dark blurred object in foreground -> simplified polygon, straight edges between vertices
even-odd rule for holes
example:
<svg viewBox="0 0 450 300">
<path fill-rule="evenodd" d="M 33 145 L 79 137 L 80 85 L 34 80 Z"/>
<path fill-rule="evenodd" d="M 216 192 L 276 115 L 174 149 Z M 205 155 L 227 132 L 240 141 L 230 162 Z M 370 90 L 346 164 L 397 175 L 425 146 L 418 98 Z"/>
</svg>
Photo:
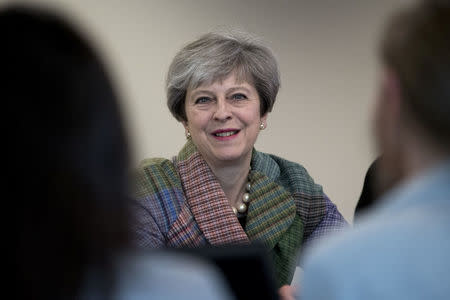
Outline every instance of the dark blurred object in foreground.
<svg viewBox="0 0 450 300">
<path fill-rule="evenodd" d="M 126 174 L 128 165 L 128 149 L 120 115 L 117 97 L 103 65 L 87 41 L 67 23 L 58 17 L 42 10 L 14 6 L 0 10 L 1 71 L 5 76 L 2 86 L 3 111 L 8 121 L 7 130 L 7 194 L 15 196 L 9 201 L 13 207 L 13 226 L 17 276 L 17 289 L 15 294 L 20 299 L 72 299 L 80 297 L 88 272 L 96 273 L 98 299 L 108 298 L 109 290 L 113 285 L 112 268 L 119 251 L 129 245 L 127 202 L 128 186 Z"/>
<path fill-rule="evenodd" d="M 117 95 L 103 65 L 88 42 L 65 21 L 53 13 L 37 8 L 14 6 L 0 9 L 0 72 L 2 76 L 2 99 L 6 138 L 3 142 L 6 149 L 6 182 L 4 194 L 13 196 L 4 200 L 12 206 L 12 229 L 15 277 L 11 292 L 13 299 L 118 299 L 229 299 L 219 280 L 218 273 L 198 259 L 178 257 L 133 255 L 130 247 L 129 216 L 128 147 Z"/>
</svg>

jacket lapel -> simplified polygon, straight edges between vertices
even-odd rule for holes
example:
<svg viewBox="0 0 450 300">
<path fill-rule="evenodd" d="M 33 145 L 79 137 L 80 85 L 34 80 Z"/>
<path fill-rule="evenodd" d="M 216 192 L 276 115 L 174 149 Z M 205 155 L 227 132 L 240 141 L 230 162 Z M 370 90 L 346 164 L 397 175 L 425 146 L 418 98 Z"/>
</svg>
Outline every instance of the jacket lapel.
<svg viewBox="0 0 450 300">
<path fill-rule="evenodd" d="M 236 244 L 248 244 L 249 240 L 233 211 L 217 179 L 205 161 L 198 152 L 192 142 L 188 141 L 177 157 L 177 168 L 179 172 L 188 204 L 199 227 L 209 242 L 213 245 Z"/>
<path fill-rule="evenodd" d="M 274 181 L 279 175 L 280 171 L 278 165 L 268 157 L 264 157 L 258 151 L 253 151 L 252 162 L 252 172 L 250 177 L 252 186 L 250 192 L 251 198 L 246 225 L 246 230 L 248 237 L 252 240 L 256 240 L 264 243 L 270 250 L 274 247 L 291 225 L 294 220 L 296 213 L 296 206 L 293 198 L 287 190 Z"/>
</svg>

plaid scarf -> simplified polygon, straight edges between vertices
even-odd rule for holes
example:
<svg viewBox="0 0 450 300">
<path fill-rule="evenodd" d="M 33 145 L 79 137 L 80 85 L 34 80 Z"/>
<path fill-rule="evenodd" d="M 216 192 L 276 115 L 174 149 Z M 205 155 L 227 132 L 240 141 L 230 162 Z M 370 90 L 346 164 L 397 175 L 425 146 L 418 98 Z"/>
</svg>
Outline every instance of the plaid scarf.
<svg viewBox="0 0 450 300">
<path fill-rule="evenodd" d="M 153 216 L 163 228 L 168 247 L 196 247 L 208 244 L 214 245 L 247 244 L 255 241 L 264 244 L 270 251 L 273 258 L 279 287 L 291 282 L 302 243 L 320 222 L 326 212 L 324 195 L 321 187 L 316 185 L 303 167 L 273 155 L 266 154 L 253 150 L 251 163 L 250 190 L 251 200 L 248 210 L 245 228 L 241 226 L 231 207 L 219 182 L 190 139 L 172 161 L 161 159 L 150 159 L 143 162 L 138 181 L 138 198 L 157 199 L 152 212 Z"/>
</svg>

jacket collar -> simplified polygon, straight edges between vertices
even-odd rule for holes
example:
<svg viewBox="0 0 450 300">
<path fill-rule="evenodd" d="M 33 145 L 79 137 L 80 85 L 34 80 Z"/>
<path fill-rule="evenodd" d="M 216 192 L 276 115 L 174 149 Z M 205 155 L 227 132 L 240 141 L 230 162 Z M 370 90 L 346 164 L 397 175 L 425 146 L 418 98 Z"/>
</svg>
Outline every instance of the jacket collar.
<svg viewBox="0 0 450 300">
<path fill-rule="evenodd" d="M 246 225 L 244 231 L 232 210 L 219 182 L 206 162 L 190 139 L 178 154 L 176 162 L 187 200 L 195 219 L 206 238 L 213 245 L 218 245 L 240 243 L 248 243 L 252 240 L 256 240 L 265 244 L 272 249 L 294 220 L 296 210 L 296 206 L 290 193 L 273 181 L 280 175 L 280 169 L 276 162 L 266 155 L 254 150 L 252 154 L 252 171 L 250 175 L 250 179 L 252 186 L 250 193 L 251 201 L 248 212 Z"/>
<path fill-rule="evenodd" d="M 246 229 L 247 234 L 251 240 L 257 240 L 262 242 L 272 249 L 293 222 L 296 212 L 296 206 L 292 195 L 283 187 L 274 181 L 280 176 L 281 168 L 270 156 L 257 151 L 253 149 L 251 167 L 252 171 L 251 176 L 251 183 L 252 187 L 250 192 L 251 200 L 247 216 Z"/>
</svg>

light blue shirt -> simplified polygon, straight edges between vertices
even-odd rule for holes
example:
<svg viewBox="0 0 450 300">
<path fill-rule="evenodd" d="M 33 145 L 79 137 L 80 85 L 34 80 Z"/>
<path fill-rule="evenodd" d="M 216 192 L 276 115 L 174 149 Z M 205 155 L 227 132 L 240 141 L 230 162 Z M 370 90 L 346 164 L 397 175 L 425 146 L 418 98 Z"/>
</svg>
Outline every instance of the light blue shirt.
<svg viewBox="0 0 450 300">
<path fill-rule="evenodd" d="M 119 300 L 177 300 L 181 299 L 186 300 L 230 300 L 234 299 L 226 283 L 224 278 L 218 269 L 202 260 L 187 255 L 156 253 L 151 255 L 135 256 L 123 261 L 119 274 L 117 292 L 114 299 Z"/>
<path fill-rule="evenodd" d="M 450 299 L 450 160 L 446 163 L 399 186 L 381 200 L 382 205 L 358 224 L 351 230 L 330 239 L 323 240 L 305 255 L 303 280 L 300 284 L 301 300 L 323 299 L 362 299 L 366 300 L 377 299 L 434 299 Z"/>
</svg>

